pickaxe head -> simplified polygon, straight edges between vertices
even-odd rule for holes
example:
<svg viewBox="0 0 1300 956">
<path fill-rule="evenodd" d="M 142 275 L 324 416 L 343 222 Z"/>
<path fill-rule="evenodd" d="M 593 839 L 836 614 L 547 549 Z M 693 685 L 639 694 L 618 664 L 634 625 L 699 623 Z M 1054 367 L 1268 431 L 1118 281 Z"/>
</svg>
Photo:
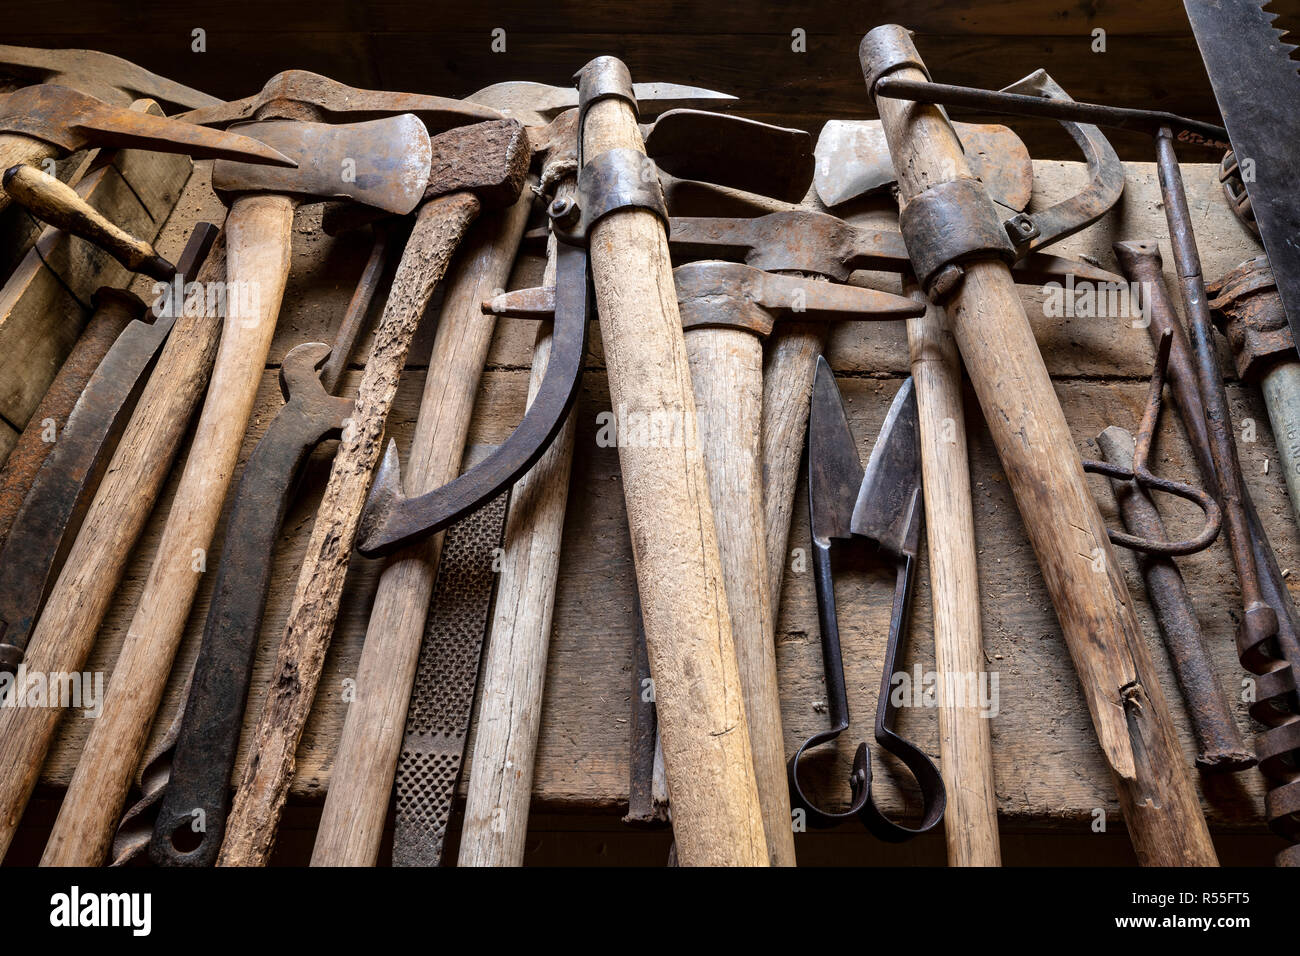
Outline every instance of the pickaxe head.
<svg viewBox="0 0 1300 956">
<path fill-rule="evenodd" d="M 802 321 L 815 320 L 838 321 L 856 319 L 893 320 L 919 316 L 925 313 L 925 305 L 908 298 L 870 289 L 790 275 L 773 274 L 744 264 L 705 260 L 677 267 L 673 273 L 683 328 L 723 327 L 747 330 L 761 337 L 768 336 L 778 318 L 791 317 Z"/>
<path fill-rule="evenodd" d="M 471 94 L 465 101 L 495 109 L 503 116 L 514 118 L 528 128 L 544 127 L 561 113 L 578 107 L 578 89 L 574 86 L 562 87 L 524 81 L 514 81 L 494 84 Z M 640 111 L 647 115 L 682 108 L 701 107 L 720 108 L 736 102 L 737 97 L 702 88 L 670 83 L 634 83 L 633 89 Z"/>
<path fill-rule="evenodd" d="M 502 115 L 492 109 L 465 101 L 429 95 L 357 89 L 308 71 L 289 70 L 272 77 L 258 94 L 241 99 L 195 110 L 182 115 L 187 121 L 202 125 L 224 125 L 257 119 L 290 119 L 323 122 L 354 123 L 405 113 L 414 114 L 433 133 L 459 126 L 498 118 Z"/>
<path fill-rule="evenodd" d="M 101 52 L 76 49 L 50 50 L 0 44 L 0 74 L 24 80 L 31 84 L 53 84 L 74 89 L 114 106 L 128 107 L 135 99 L 148 98 L 163 104 L 191 109 L 216 105 L 222 101 L 207 94 L 159 76 L 125 59 Z"/>
<path fill-rule="evenodd" d="M 407 214 L 420 202 L 428 182 L 431 156 L 429 132 L 415 116 L 407 114 L 364 122 L 335 125 L 313 122 L 275 119 L 240 125 L 236 128 L 292 157 L 299 164 L 291 171 L 224 160 L 213 165 L 212 186 L 224 198 L 246 192 L 265 192 L 323 199 L 348 199 L 396 214 Z"/>
<path fill-rule="evenodd" d="M 367 205 L 398 214 L 409 212 L 420 202 L 457 192 L 473 192 L 484 208 L 499 208 L 513 203 L 519 196 L 530 165 L 531 152 L 526 131 L 516 120 L 493 120 L 445 131 L 429 139 L 425 184 L 407 209 L 396 209 L 380 206 L 372 202 Z M 353 229 L 379 218 L 374 209 L 347 203 L 328 206 L 322 217 L 322 230 L 332 235 Z"/>
<path fill-rule="evenodd" d="M 293 161 L 262 142 L 231 132 L 211 130 L 179 120 L 112 106 L 71 88 L 50 84 L 22 88 L 0 98 L 0 133 L 19 134 L 54 145 L 67 152 L 94 146 L 124 147 L 187 154 L 195 158 L 234 159 L 246 162 L 293 167 Z"/>
</svg>

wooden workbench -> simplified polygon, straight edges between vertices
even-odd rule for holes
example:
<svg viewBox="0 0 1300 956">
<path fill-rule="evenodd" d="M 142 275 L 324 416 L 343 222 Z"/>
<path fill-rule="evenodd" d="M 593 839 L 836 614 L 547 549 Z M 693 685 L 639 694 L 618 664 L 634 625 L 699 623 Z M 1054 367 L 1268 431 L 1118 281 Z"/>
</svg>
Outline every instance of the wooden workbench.
<svg viewBox="0 0 1300 956">
<path fill-rule="evenodd" d="M 576 413 L 577 438 L 535 783 L 535 810 L 618 813 L 627 795 L 634 578 L 615 449 L 595 446 L 596 417 L 609 403 L 598 331 L 593 323 L 589 364 Z M 999 681 L 999 710 L 993 721 L 994 772 L 1004 828 L 1050 827 L 1069 834 L 1089 834 L 1102 813 L 1113 829 L 1123 828 L 1115 798 L 1049 599 L 970 388 L 967 399 L 986 658 Z M 1093 437 L 1109 423 L 1137 429 L 1153 355 L 1147 332 L 1124 318 L 1048 318 L 1041 288 L 1025 286 L 1021 294 L 1083 456 L 1098 457 Z M 294 233 L 293 273 L 271 355 L 275 361 L 300 342 L 331 339 L 368 252 L 364 237 L 325 237 L 319 230 L 319 207 L 300 209 Z M 300 746 L 295 798 L 319 798 L 328 785 L 345 707 L 340 694 L 356 667 L 380 564 L 355 557 L 313 715 Z M 865 571 L 841 580 L 840 622 L 854 726 L 841 738 L 836 766 L 822 766 L 831 793 L 845 796 L 849 761 L 858 741 L 870 735 L 893 577 Z M 908 365 L 902 325 L 845 323 L 834 335 L 829 352 L 864 457 Z M 787 751 L 827 723 L 812 574 L 791 572 L 786 575 L 777 630 Z M 1212 656 L 1243 728 L 1249 728 L 1232 638 L 1241 606 L 1225 545 L 1221 541 L 1204 553 L 1179 560 L 1198 606 Z M 1284 568 L 1293 567 L 1298 543 L 1264 408 L 1257 392 L 1233 382 L 1228 388 L 1236 423 L 1255 420 L 1255 440 L 1238 445 L 1248 483 Z M 470 442 L 500 442 L 518 421 L 525 399 L 533 331 L 527 323 L 501 319 L 471 428 Z M 318 456 L 284 530 L 253 682 L 249 725 L 260 708 L 327 462 Z M 1152 164 L 1129 164 L 1127 194 L 1106 220 L 1051 249 L 1059 255 L 1081 255 L 1115 271 L 1112 241 L 1163 236 L 1166 228 Z M 1259 251 L 1224 203 L 1211 165 L 1184 168 L 1207 277 L 1214 278 Z M 132 562 L 88 666 L 111 671 L 166 516 L 175 475 Z M 1234 777 L 1202 780 L 1206 812 L 1215 831 L 1262 831 L 1262 780 L 1254 770 Z M 163 255 L 175 256 L 191 222 L 225 214 L 208 187 L 206 164 L 200 164 L 158 244 Z M 389 424 L 404 452 L 418 407 L 435 307 L 413 349 Z M 1123 553 L 1122 562 L 1191 763 L 1189 727 L 1131 555 Z M 212 582 L 206 575 L 154 736 L 169 722 L 198 645 Z M 90 723 L 75 713 L 64 722 L 42 783 L 57 790 L 68 782 Z M 1199 481 L 1177 416 L 1168 412 L 1157 445 L 1156 470 L 1169 477 Z M 1085 175 L 1081 163 L 1038 162 L 1035 207 L 1075 190 Z M 929 590 L 924 565 L 917 589 L 909 666 L 933 667 Z M 243 453 L 245 459 L 280 404 L 276 367 L 267 367 Z M 902 713 L 902 731 L 938 757 L 935 711 L 910 709 Z M 911 804 L 876 757 L 877 799 L 888 813 Z M 534 250 L 520 260 L 511 286 L 536 284 L 542 262 Z M 807 548 L 806 492 L 802 487 L 789 546 Z M 1166 509 L 1173 533 L 1196 523 L 1190 508 L 1177 502 Z M 1115 526 L 1114 502 L 1103 480 L 1091 478 L 1107 518 Z M 221 549 L 236 543 L 219 543 L 207 559 L 214 571 Z M 897 289 L 897 278 L 873 276 L 883 288 Z M 346 382 L 354 388 L 360 374 L 355 365 Z"/>
</svg>

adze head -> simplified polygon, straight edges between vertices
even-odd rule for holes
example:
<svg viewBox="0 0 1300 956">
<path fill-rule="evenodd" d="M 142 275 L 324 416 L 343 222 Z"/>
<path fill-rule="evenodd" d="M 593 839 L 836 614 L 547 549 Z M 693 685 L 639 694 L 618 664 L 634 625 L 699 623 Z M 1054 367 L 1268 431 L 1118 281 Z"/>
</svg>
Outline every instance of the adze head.
<svg viewBox="0 0 1300 956">
<path fill-rule="evenodd" d="M 181 120 L 108 105 L 93 97 L 61 85 L 43 84 L 23 88 L 0 97 L 0 133 L 18 134 L 50 144 L 66 152 L 100 146 L 133 148 L 183 154 L 202 159 L 233 159 L 250 163 L 293 167 L 293 160 L 261 142 L 233 132 L 207 129 Z"/>
<path fill-rule="evenodd" d="M 34 84 L 52 83 L 90 95 L 110 105 L 126 107 L 137 99 L 148 98 L 165 105 L 192 109 L 216 105 L 222 101 L 207 94 L 159 76 L 125 59 L 102 52 L 78 49 L 44 49 L 0 44 L 0 75 L 10 76 Z"/>
</svg>

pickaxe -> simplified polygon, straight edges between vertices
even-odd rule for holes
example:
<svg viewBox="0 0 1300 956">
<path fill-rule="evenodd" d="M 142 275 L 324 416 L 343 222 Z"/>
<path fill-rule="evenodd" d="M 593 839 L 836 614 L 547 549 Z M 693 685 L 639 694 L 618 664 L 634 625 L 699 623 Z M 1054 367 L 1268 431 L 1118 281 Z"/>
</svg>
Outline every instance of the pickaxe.
<svg viewBox="0 0 1300 956">
<path fill-rule="evenodd" d="M 252 118 L 243 128 L 291 153 L 299 166 L 267 177 L 261 167 L 221 160 L 213 167 L 213 187 L 228 203 L 226 293 L 235 306 L 225 324 L 209 390 L 159 550 L 121 652 L 99 721 L 87 742 L 43 859 L 50 864 L 98 863 L 106 856 L 133 770 L 141 756 L 200 579 L 189 563 L 174 556 L 207 553 L 219 516 L 270 346 L 288 272 L 293 210 L 302 201 L 343 197 L 396 213 L 410 212 L 420 202 L 429 179 L 431 152 L 424 120 L 440 127 L 473 121 L 484 111 L 442 98 L 356 90 L 311 74 L 293 71 L 276 76 L 256 96 L 187 114 L 210 124 Z M 318 120 L 365 117 L 365 122 L 331 125 Z"/>
<path fill-rule="evenodd" d="M 206 129 L 181 120 L 108 105 L 94 97 L 65 86 L 46 84 L 22 88 L 0 97 L 0 170 L 20 164 L 40 165 L 44 160 L 91 146 L 115 146 L 184 153 L 196 158 L 220 158 L 281 167 L 293 167 L 294 161 L 272 147 L 247 136 L 231 132 Z M 8 204 L 9 196 L 0 192 L 0 210 Z"/>
<path fill-rule="evenodd" d="M 773 865 L 794 865 L 794 850 L 767 573 L 760 447 L 762 400 L 762 343 L 780 318 L 796 318 L 799 322 L 901 319 L 922 314 L 925 306 L 901 297 L 869 289 L 771 273 L 744 264 L 702 260 L 678 267 L 673 274 L 691 374 L 727 593 L 770 860 Z M 511 316 L 546 317 L 551 298 L 550 290 L 526 290 L 497 297 L 484 307 Z"/>
</svg>

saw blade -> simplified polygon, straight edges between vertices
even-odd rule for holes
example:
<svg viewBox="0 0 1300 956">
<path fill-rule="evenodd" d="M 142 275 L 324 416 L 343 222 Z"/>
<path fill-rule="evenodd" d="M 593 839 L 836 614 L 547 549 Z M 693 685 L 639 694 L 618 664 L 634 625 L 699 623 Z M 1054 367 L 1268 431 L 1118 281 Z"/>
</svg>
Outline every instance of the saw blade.
<svg viewBox="0 0 1300 956">
<path fill-rule="evenodd" d="M 430 611 L 417 668 L 395 780 L 396 806 L 393 866 L 441 866 L 447 826 L 459 779 L 478 680 L 481 654 L 497 577 L 493 562 L 502 537 L 508 497 L 507 491 L 447 529 L 434 585 Z"/>
<path fill-rule="evenodd" d="M 1243 173 L 1243 179 L 1293 334 L 1300 342 L 1300 197 L 1296 186 L 1300 176 L 1300 72 L 1300 64 L 1290 56 L 1296 47 L 1281 40 L 1285 32 L 1273 24 L 1278 16 L 1254 0 L 1185 0 L 1185 7 L 1224 122 Z"/>
</svg>

